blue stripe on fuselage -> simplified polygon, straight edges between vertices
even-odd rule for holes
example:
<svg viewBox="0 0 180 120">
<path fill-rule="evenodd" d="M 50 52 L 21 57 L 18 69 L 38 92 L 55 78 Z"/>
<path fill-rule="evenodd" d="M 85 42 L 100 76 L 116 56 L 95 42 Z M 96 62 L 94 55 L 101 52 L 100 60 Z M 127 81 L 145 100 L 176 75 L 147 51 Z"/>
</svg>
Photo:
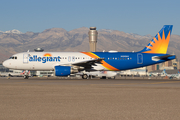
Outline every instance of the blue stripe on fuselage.
<svg viewBox="0 0 180 120">
<path fill-rule="evenodd" d="M 152 57 L 159 56 L 164 56 L 169 54 L 155 54 L 145 53 L 133 52 L 135 53 L 129 52 L 118 52 L 114 53 L 104 52 L 92 52 L 101 58 L 104 58 L 104 61 L 114 67 L 120 70 L 134 69 L 135 68 L 142 67 L 154 64 L 165 62 L 165 61 L 175 59 L 175 56 L 170 57 L 167 59 L 155 61 L 152 60 Z M 142 60 L 141 62 L 143 63 L 138 63 L 138 59 L 140 58 L 136 57 L 139 55 L 137 54 L 142 54 Z"/>
</svg>

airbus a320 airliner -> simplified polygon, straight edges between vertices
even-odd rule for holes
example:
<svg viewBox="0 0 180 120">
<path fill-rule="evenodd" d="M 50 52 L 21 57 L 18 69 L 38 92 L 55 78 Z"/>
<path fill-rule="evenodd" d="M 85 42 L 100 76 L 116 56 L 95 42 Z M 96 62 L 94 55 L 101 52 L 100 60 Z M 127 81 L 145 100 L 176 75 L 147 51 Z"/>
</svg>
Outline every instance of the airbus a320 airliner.
<svg viewBox="0 0 180 120">
<path fill-rule="evenodd" d="M 164 62 L 170 60 L 174 59 L 177 57 L 174 55 L 166 54 L 172 30 L 173 25 L 164 25 L 163 27 L 150 42 L 144 49 L 138 52 L 26 52 L 15 54 L 7 60 L 3 62 L 3 65 L 8 68 L 12 69 L 25 70 L 53 70 L 56 77 L 57 76 L 66 76 L 80 72 L 84 73 L 82 76 L 83 80 L 88 78 L 88 76 L 85 71 L 119 71 L 137 68 L 155 64 Z M 27 79 L 29 75 L 25 75 L 24 78 Z"/>
</svg>

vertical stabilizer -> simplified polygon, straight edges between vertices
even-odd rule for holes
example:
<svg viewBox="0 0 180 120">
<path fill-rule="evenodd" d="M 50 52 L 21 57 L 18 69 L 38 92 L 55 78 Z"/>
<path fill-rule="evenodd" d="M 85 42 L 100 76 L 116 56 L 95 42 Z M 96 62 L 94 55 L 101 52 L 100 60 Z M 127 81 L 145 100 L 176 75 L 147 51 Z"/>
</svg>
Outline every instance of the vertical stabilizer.
<svg viewBox="0 0 180 120">
<path fill-rule="evenodd" d="M 164 25 L 163 27 L 150 42 L 142 51 L 139 52 L 146 53 L 153 53 L 162 54 L 166 54 L 170 38 L 171 33 L 172 31 L 173 25 Z"/>
</svg>

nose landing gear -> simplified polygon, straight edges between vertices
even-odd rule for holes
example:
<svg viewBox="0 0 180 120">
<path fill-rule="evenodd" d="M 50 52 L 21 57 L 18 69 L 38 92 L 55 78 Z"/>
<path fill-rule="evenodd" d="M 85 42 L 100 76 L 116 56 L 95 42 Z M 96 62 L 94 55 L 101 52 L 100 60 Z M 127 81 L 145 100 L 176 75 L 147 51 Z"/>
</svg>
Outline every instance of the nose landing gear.
<svg viewBox="0 0 180 120">
<path fill-rule="evenodd" d="M 24 79 L 28 79 L 30 77 L 28 75 L 24 75 Z"/>
<path fill-rule="evenodd" d="M 24 79 L 28 79 L 29 77 L 29 73 L 31 72 L 27 70 L 23 72 L 24 74 L 23 78 L 24 76 Z"/>
</svg>

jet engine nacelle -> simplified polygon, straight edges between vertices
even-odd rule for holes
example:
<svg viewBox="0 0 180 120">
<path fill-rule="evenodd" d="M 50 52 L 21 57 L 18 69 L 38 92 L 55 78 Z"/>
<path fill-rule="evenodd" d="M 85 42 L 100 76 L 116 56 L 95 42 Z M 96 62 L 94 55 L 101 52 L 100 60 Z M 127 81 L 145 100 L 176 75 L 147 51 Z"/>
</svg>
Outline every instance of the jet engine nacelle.
<svg viewBox="0 0 180 120">
<path fill-rule="evenodd" d="M 69 66 L 55 66 L 55 76 L 67 76 L 71 74 L 71 67 Z"/>
</svg>

